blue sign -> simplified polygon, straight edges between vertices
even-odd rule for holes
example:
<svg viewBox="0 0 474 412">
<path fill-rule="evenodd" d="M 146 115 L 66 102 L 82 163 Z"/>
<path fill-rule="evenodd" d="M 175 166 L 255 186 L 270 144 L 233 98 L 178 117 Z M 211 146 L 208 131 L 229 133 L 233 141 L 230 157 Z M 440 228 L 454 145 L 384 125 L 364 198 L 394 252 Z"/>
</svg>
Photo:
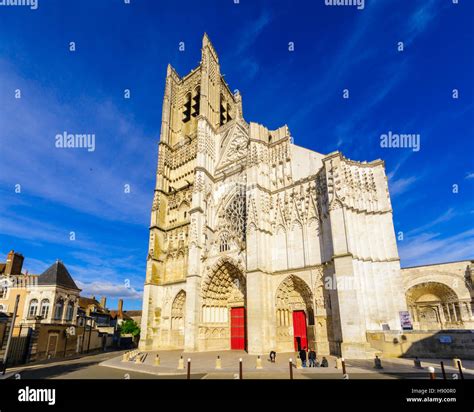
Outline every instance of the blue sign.
<svg viewBox="0 0 474 412">
<path fill-rule="evenodd" d="M 442 335 L 444 336 L 439 336 L 439 341 L 440 343 L 444 343 L 448 344 L 452 343 L 452 337 L 447 335 Z"/>
</svg>

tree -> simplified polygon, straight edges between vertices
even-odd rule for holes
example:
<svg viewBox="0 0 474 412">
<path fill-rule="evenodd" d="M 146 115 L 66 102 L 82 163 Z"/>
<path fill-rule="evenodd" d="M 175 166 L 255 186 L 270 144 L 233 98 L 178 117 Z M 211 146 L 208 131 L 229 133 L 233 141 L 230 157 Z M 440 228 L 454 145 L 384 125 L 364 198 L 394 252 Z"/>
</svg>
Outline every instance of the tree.
<svg viewBox="0 0 474 412">
<path fill-rule="evenodd" d="M 137 323 L 134 320 L 130 319 L 123 322 L 120 327 L 120 333 L 121 335 L 130 334 L 134 337 L 138 336 L 140 333 L 140 328 Z"/>
</svg>

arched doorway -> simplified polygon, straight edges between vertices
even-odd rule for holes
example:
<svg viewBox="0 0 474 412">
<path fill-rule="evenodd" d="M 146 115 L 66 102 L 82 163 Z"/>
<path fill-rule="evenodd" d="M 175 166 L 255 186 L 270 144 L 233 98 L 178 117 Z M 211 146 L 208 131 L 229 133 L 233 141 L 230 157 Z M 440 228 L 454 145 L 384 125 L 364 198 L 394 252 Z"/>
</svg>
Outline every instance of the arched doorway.
<svg viewBox="0 0 474 412">
<path fill-rule="evenodd" d="M 243 270 L 239 268 L 228 259 L 222 259 L 210 272 L 210 276 L 206 278 L 203 285 L 201 322 L 199 332 L 201 350 L 226 350 L 230 349 L 245 350 L 247 345 L 246 324 L 246 283 Z"/>
<path fill-rule="evenodd" d="M 186 298 L 186 294 L 182 289 L 176 296 L 172 303 L 171 312 L 171 342 L 170 342 L 172 346 L 182 348 L 184 345 L 185 304 Z"/>
<path fill-rule="evenodd" d="M 412 318 L 414 329 L 431 330 L 435 330 L 447 328 L 460 327 L 463 321 L 463 308 L 456 293 L 449 287 L 443 283 L 435 282 L 426 282 L 412 286 L 406 293 L 407 304 Z"/>
<path fill-rule="evenodd" d="M 314 342 L 314 314 L 311 290 L 302 279 L 293 275 L 289 275 L 279 286 L 276 293 L 277 346 L 277 350 L 281 352 L 286 352 L 312 346 Z"/>
</svg>

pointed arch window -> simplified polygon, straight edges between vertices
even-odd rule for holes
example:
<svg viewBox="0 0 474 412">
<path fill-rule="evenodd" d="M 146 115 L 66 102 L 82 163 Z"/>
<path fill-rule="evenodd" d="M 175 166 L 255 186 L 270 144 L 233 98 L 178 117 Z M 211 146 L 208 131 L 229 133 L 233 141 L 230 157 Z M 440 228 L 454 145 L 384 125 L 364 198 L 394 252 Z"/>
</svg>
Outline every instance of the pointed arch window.
<svg viewBox="0 0 474 412">
<path fill-rule="evenodd" d="M 195 117 L 199 115 L 200 113 L 200 87 L 197 87 L 194 92 L 192 100 L 192 116 Z"/>
<path fill-rule="evenodd" d="M 222 94 L 220 97 L 220 124 L 221 126 L 225 124 L 227 121 L 227 106 L 224 98 Z"/>
<path fill-rule="evenodd" d="M 191 97 L 191 93 L 187 93 L 185 97 L 185 102 L 183 108 L 183 122 L 186 123 L 191 119 L 191 104 L 192 106 Z"/>
<path fill-rule="evenodd" d="M 229 236 L 227 232 L 223 232 L 220 236 L 219 249 L 220 252 L 225 252 L 230 250 L 230 241 Z"/>
</svg>

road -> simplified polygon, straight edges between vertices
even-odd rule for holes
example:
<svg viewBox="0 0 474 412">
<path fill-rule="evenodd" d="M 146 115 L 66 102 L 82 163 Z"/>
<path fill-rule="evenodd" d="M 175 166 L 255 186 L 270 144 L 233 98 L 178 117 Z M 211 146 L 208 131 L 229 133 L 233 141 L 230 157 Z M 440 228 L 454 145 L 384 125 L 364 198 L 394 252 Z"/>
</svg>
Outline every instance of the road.
<svg viewBox="0 0 474 412">
<path fill-rule="evenodd" d="M 7 370 L 7 372 L 15 372 L 19 375 L 12 378 L 29 379 L 158 379 L 162 377 L 145 373 L 141 373 L 132 371 L 127 371 L 101 366 L 98 364 L 101 362 L 121 354 L 123 352 L 111 352 L 107 353 L 102 353 L 83 357 L 78 359 L 66 360 L 60 360 L 50 363 L 24 366 Z M 186 376 L 180 375 L 173 376 L 167 375 L 166 379 L 186 379 Z M 193 375 L 193 379 L 202 378 L 203 375 Z"/>
</svg>

